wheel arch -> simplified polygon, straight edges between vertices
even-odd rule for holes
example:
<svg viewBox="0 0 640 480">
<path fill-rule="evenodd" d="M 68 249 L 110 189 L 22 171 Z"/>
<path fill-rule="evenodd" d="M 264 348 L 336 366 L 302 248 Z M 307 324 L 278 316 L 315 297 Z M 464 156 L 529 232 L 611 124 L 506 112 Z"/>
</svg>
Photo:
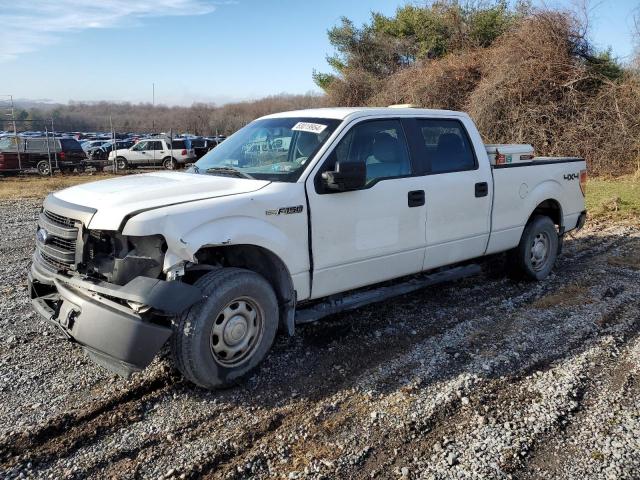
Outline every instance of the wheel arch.
<svg viewBox="0 0 640 480">
<path fill-rule="evenodd" d="M 235 244 L 231 245 L 209 245 L 201 247 L 194 255 L 197 262 L 192 268 L 196 273 L 202 265 L 208 265 L 214 267 L 232 267 L 241 268 L 253 271 L 261 275 L 270 283 L 276 294 L 279 307 L 279 319 L 280 327 L 290 335 L 294 334 L 295 328 L 294 317 L 295 313 L 296 295 L 291 274 L 284 261 L 272 251 L 262 246 L 247 244 Z"/>
<path fill-rule="evenodd" d="M 527 222 L 528 224 L 536 215 L 543 215 L 549 217 L 559 229 L 561 234 L 564 226 L 562 207 L 559 201 L 554 198 L 548 198 L 544 200 L 537 203 L 537 204 L 528 217 Z"/>
</svg>

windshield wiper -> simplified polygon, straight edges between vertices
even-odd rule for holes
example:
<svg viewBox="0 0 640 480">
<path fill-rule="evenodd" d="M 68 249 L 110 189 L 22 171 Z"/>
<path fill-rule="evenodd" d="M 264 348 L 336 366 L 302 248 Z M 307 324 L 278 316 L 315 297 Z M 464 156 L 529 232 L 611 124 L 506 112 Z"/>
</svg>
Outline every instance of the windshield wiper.
<svg viewBox="0 0 640 480">
<path fill-rule="evenodd" d="M 220 174 L 224 175 L 233 176 L 240 178 L 255 179 L 250 175 L 232 167 L 210 167 L 205 170 L 206 173 L 211 174 Z"/>
</svg>

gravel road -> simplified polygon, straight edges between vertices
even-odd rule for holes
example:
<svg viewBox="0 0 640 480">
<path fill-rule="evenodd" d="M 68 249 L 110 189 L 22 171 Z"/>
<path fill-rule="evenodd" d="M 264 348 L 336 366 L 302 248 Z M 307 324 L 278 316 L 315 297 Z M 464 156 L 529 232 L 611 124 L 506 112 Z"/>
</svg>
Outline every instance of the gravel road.
<svg viewBox="0 0 640 480">
<path fill-rule="evenodd" d="M 568 239 L 554 274 L 541 283 L 516 283 L 503 277 L 499 258 L 488 263 L 482 276 L 431 288 L 388 302 L 338 315 L 299 329 L 295 338 L 279 338 L 260 370 L 244 383 L 224 391 L 210 392 L 195 388 L 178 377 L 164 355 L 145 371 L 126 381 L 88 362 L 81 350 L 60 339 L 53 328 L 40 321 L 29 307 L 25 278 L 30 262 L 38 200 L 0 201 L 0 478 L 523 478 L 640 478 L 640 225 L 592 223 L 576 237 Z"/>
</svg>

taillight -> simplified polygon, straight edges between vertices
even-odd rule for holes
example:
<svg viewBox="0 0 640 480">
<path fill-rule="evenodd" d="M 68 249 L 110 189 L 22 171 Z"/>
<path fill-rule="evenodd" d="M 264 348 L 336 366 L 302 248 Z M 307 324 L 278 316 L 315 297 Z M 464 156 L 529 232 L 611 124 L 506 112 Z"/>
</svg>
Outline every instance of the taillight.
<svg viewBox="0 0 640 480">
<path fill-rule="evenodd" d="M 583 195 L 584 197 L 586 193 L 587 174 L 587 170 L 585 169 L 580 171 L 579 182 L 580 188 Z"/>
<path fill-rule="evenodd" d="M 185 149 L 183 149 L 181 153 L 182 156 L 186 156 L 187 154 L 187 150 Z"/>
<path fill-rule="evenodd" d="M 61 151 L 58 156 L 59 156 L 59 158 L 63 160 L 65 157 L 65 152 Z"/>
</svg>

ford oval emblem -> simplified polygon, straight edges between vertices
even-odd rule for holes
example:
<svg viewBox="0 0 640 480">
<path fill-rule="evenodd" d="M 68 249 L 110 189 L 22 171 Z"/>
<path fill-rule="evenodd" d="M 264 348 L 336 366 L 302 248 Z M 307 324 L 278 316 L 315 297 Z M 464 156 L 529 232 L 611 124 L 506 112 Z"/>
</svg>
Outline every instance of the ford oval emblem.
<svg viewBox="0 0 640 480">
<path fill-rule="evenodd" d="M 49 237 L 49 235 L 47 231 L 43 228 L 39 228 L 37 231 L 36 236 L 37 240 L 43 244 L 46 244 Z"/>
</svg>

